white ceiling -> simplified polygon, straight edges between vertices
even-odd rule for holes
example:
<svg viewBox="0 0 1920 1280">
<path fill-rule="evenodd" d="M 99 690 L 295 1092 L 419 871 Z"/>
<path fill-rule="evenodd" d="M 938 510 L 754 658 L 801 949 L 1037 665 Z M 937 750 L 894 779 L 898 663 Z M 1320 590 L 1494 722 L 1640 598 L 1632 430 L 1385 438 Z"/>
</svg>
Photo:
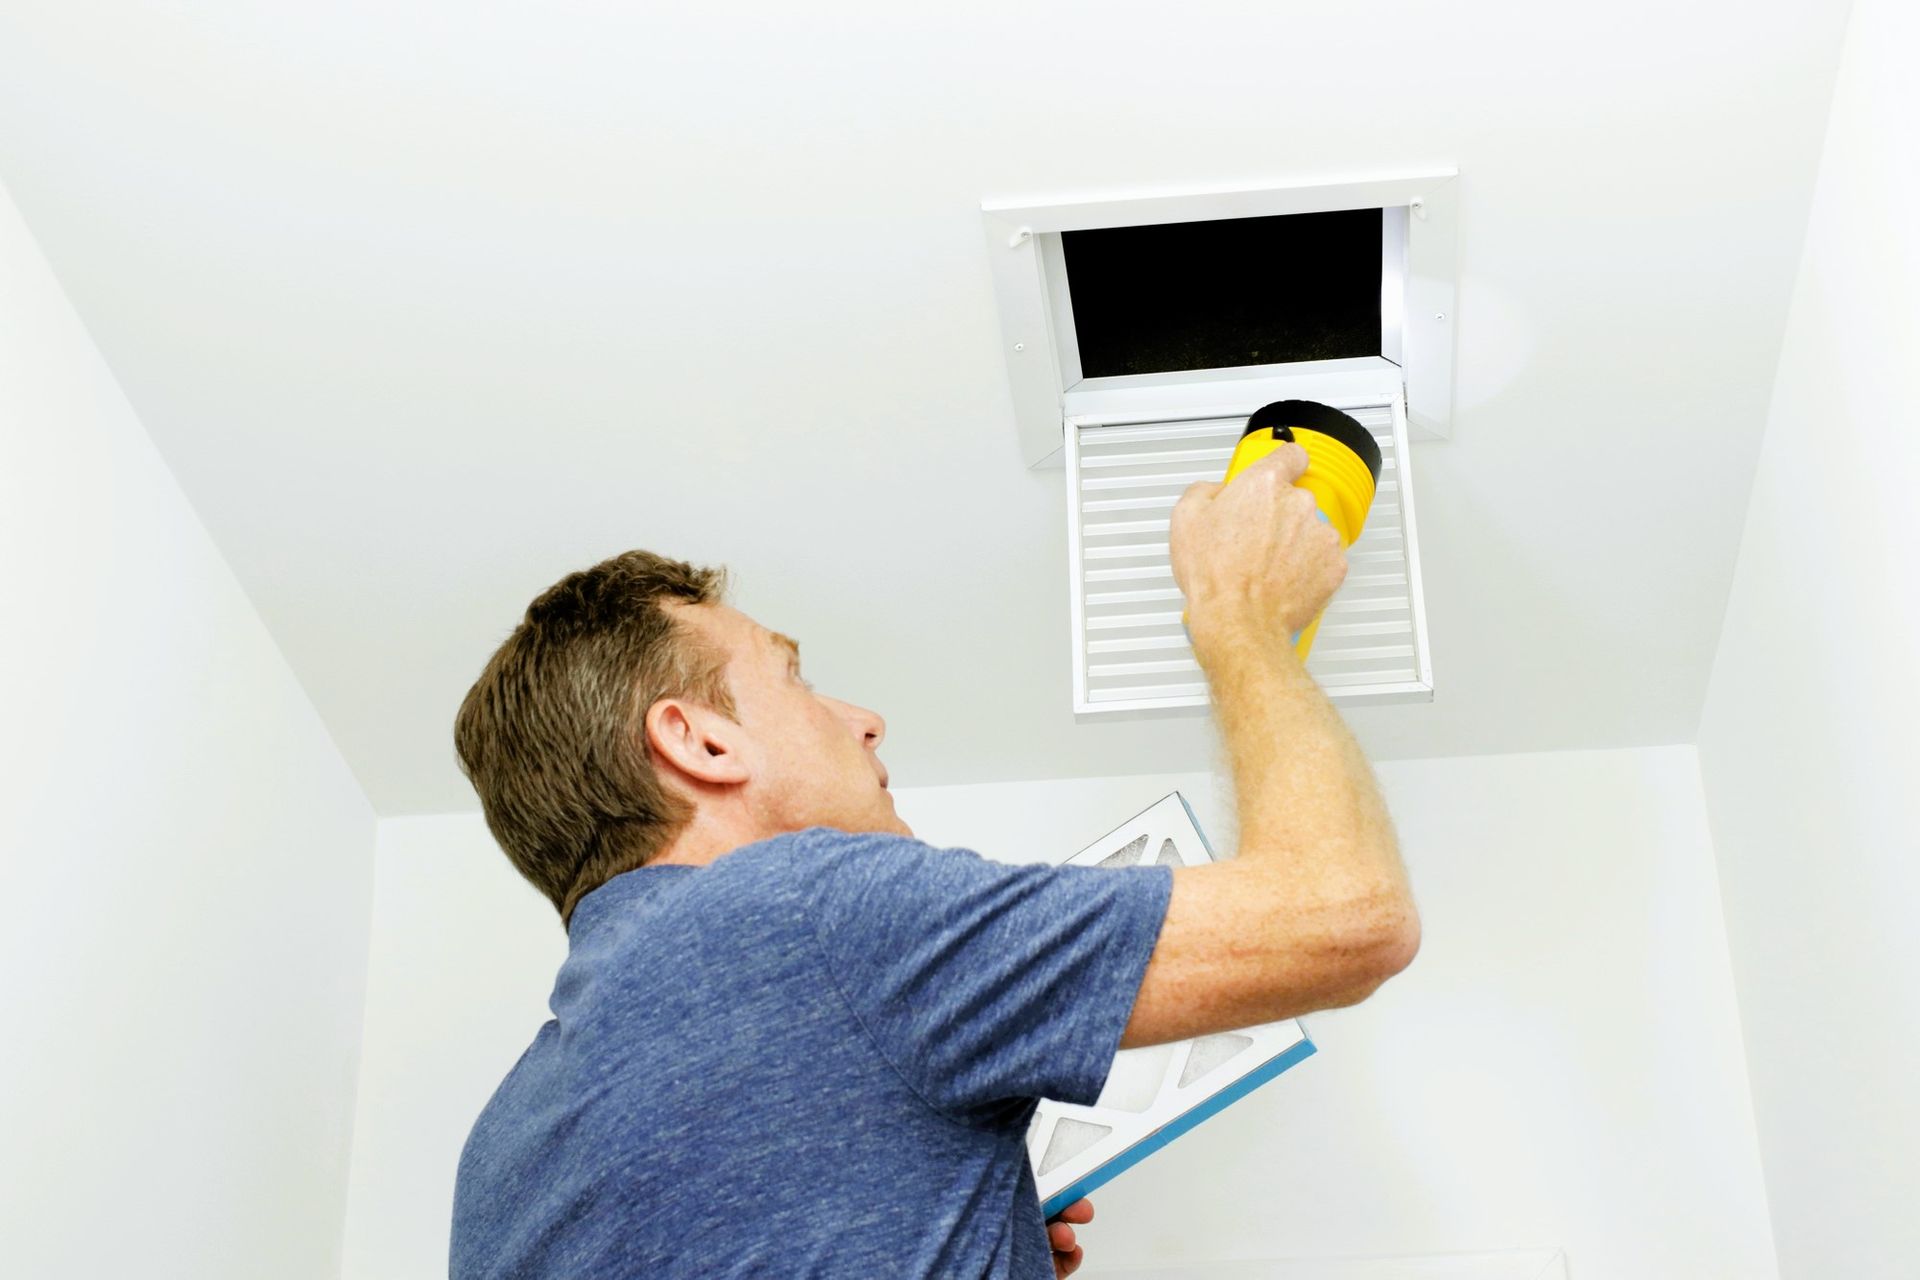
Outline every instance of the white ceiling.
<svg viewBox="0 0 1920 1280">
<path fill-rule="evenodd" d="M 0 3 L 0 171 L 95 339 L 382 813 L 472 808 L 449 747 L 454 707 L 529 598 L 563 573 L 630 546 L 734 568 L 737 606 L 802 640 L 814 683 L 889 718 L 883 757 L 901 786 L 1205 768 L 1218 761 L 1211 722 L 1197 713 L 1077 724 L 1071 712 L 1063 473 L 1025 470 L 1017 448 L 979 222 L 980 200 L 1265 183 L 1455 165 L 1461 173 L 1456 437 L 1414 446 L 1436 700 L 1349 715 L 1376 758 L 1692 741 L 1731 574 L 1818 155 L 1846 8 L 1842 0 L 1619 2 L 1045 4 L 640 6 L 597 3 Z"/>
</svg>

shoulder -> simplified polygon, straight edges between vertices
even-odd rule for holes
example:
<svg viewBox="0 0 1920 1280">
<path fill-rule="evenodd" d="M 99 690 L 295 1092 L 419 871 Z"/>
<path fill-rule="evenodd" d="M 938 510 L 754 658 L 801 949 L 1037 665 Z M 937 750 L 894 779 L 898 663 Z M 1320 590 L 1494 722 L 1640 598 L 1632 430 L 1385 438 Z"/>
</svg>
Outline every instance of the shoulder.
<svg viewBox="0 0 1920 1280">
<path fill-rule="evenodd" d="M 966 847 L 932 845 L 916 837 L 884 832 L 851 833 L 817 826 L 797 834 L 797 855 L 790 867 L 814 896 L 859 894 L 864 892 L 914 888 L 948 890 L 1023 873 L 1021 865 L 994 861 Z M 1038 864 L 1026 869 L 1028 873 L 1042 869 Z"/>
<path fill-rule="evenodd" d="M 985 865 L 989 861 L 974 851 L 959 847 L 941 848 L 914 837 L 887 832 L 851 832 L 824 826 L 812 826 L 742 846 L 709 864 L 716 870 L 725 869 L 730 875 L 744 879 L 787 876 L 803 878 L 828 870 L 877 871 L 900 871 L 919 866 L 944 865 L 954 859 Z"/>
<path fill-rule="evenodd" d="M 907 941 L 921 939 L 930 929 L 991 932 L 1038 927 L 1046 922 L 1079 917 L 1125 893 L 1155 892 L 1155 883 L 1168 877 L 1165 867 L 1142 883 L 1142 869 L 1110 869 L 993 859 L 965 846 L 937 846 L 918 839 L 883 833 L 850 834 L 821 829 L 803 833 L 804 850 L 792 865 L 797 877 L 794 897 L 822 930 Z"/>
<path fill-rule="evenodd" d="M 816 901 L 824 890 L 841 893 L 870 886 L 934 880 L 949 882 L 964 877 L 969 869 L 998 867 L 970 849 L 936 847 L 913 837 L 884 832 L 852 832 L 816 825 L 742 846 L 713 861 L 698 879 L 704 892 L 728 896 L 745 894 Z"/>
<path fill-rule="evenodd" d="M 747 901 L 777 903 L 827 926 L 926 923 L 929 913 L 949 914 L 963 904 L 998 897 L 1011 885 L 1057 870 L 1045 864 L 1019 864 L 991 860 L 968 848 L 935 846 L 915 837 L 886 832 L 853 832 L 817 825 L 743 846 L 710 864 L 701 893 L 704 906 L 743 907 Z"/>
</svg>

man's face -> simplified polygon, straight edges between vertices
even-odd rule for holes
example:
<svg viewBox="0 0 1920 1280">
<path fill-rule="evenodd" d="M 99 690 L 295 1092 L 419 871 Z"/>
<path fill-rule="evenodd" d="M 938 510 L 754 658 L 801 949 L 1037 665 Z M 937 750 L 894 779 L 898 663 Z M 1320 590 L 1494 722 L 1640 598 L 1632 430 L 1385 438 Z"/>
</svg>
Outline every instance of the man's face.
<svg viewBox="0 0 1920 1280">
<path fill-rule="evenodd" d="M 692 623 L 731 655 L 726 671 L 745 743 L 740 750 L 752 774 L 745 795 L 759 818 L 773 830 L 788 831 L 819 825 L 849 831 L 884 831 L 912 835 L 894 809 L 886 769 L 876 754 L 885 733 L 885 721 L 876 713 L 814 691 L 801 673 L 797 645 L 728 605 L 671 605 L 679 620 Z"/>
</svg>

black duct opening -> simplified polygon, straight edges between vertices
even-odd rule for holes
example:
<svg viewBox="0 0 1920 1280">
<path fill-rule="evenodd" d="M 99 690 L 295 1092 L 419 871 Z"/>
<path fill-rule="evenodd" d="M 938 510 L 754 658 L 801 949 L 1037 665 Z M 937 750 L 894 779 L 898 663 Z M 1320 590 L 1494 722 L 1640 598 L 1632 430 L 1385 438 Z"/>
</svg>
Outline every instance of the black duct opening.
<svg viewBox="0 0 1920 1280">
<path fill-rule="evenodd" d="M 1099 377 L 1381 355 L 1382 209 L 1368 209 L 1063 232 L 1062 240 L 1083 377 Z"/>
</svg>

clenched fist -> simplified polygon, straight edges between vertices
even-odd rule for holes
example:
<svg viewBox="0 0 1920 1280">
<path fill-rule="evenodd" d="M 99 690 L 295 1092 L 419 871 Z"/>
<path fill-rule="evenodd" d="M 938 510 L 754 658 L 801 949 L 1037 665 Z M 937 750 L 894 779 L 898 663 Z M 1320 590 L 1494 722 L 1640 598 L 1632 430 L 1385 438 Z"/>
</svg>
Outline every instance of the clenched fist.
<svg viewBox="0 0 1920 1280">
<path fill-rule="evenodd" d="M 1298 443 L 1286 442 L 1237 475 L 1231 484 L 1201 481 L 1190 485 L 1171 512 L 1170 551 L 1174 580 L 1186 598 L 1193 628 L 1224 620 L 1290 636 L 1310 624 L 1345 580 L 1348 562 L 1338 533 L 1320 515 L 1311 492 L 1293 483 L 1307 470 L 1308 454 Z"/>
</svg>

